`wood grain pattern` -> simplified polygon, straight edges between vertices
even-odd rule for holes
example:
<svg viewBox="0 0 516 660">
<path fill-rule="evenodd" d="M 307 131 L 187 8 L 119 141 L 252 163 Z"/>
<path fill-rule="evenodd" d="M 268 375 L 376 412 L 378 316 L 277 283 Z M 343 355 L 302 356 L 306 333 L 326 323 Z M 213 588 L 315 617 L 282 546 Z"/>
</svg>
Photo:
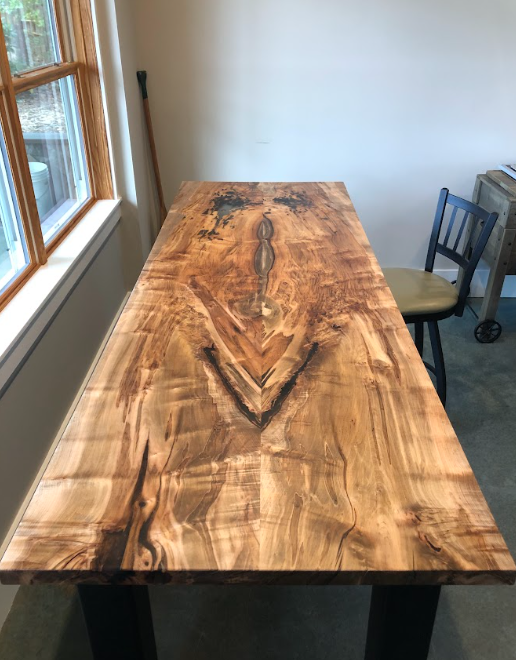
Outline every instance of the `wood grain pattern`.
<svg viewBox="0 0 516 660">
<path fill-rule="evenodd" d="M 185 183 L 180 192 L 149 259 L 73 417 L 0 564 L 0 576 L 5 583 L 64 581 L 134 583 L 226 582 L 376 584 L 513 583 L 516 569 L 391 295 L 343 184 L 247 184 Z"/>
<path fill-rule="evenodd" d="M 76 74 L 79 67 L 78 62 L 66 62 L 64 63 L 57 63 L 30 71 L 13 78 L 13 86 L 16 95 L 42 85 L 49 84 L 70 75 Z"/>
<path fill-rule="evenodd" d="M 70 5 L 76 55 L 79 64 L 78 77 L 78 98 L 83 110 L 80 115 L 88 153 L 88 165 L 94 199 L 112 199 L 114 195 L 111 162 L 103 96 L 97 51 L 91 0 L 78 0 Z"/>
</svg>

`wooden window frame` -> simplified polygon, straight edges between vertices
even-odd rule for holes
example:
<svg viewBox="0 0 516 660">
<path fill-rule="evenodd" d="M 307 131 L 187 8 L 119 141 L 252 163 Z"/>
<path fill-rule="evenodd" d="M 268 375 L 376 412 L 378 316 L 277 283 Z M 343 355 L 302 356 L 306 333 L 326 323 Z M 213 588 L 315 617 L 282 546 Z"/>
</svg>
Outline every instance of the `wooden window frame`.
<svg viewBox="0 0 516 660">
<path fill-rule="evenodd" d="M 29 263 L 0 295 L 0 310 L 6 305 L 38 268 L 47 262 L 48 257 L 98 200 L 113 199 L 114 192 L 107 132 L 97 54 L 91 0 L 51 0 L 55 15 L 61 63 L 35 68 L 16 76 L 11 74 L 3 28 L 0 21 L 0 118 L 19 208 L 29 259 Z M 43 237 L 15 95 L 73 75 L 78 103 L 79 113 L 85 148 L 86 164 L 90 188 L 90 196 L 76 213 L 45 246 Z"/>
</svg>

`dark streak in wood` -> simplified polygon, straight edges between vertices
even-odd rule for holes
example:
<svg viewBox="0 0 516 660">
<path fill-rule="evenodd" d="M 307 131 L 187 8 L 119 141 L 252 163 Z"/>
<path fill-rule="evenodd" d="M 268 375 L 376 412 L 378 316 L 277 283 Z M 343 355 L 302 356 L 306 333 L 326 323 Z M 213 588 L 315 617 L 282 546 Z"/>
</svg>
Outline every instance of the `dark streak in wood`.
<svg viewBox="0 0 516 660">
<path fill-rule="evenodd" d="M 215 196 L 212 200 L 211 207 L 204 211 L 202 215 L 215 215 L 215 221 L 211 229 L 201 229 L 197 234 L 202 238 L 206 238 L 210 240 L 219 236 L 219 227 L 225 228 L 234 217 L 234 212 L 243 210 L 254 204 L 248 198 L 238 194 L 233 191 Z"/>
<path fill-rule="evenodd" d="M 269 409 L 258 413 L 253 412 L 242 400 L 239 394 L 226 376 L 219 363 L 216 357 L 217 350 L 215 346 L 209 347 L 205 347 L 203 350 L 210 363 L 214 368 L 226 389 L 231 395 L 238 408 L 247 419 L 256 426 L 261 429 L 265 429 L 270 423 L 275 415 L 280 411 L 285 400 L 294 388 L 298 378 L 308 365 L 319 348 L 316 341 L 309 349 L 307 356 L 302 364 L 282 386 L 279 394 L 273 402 Z"/>
<path fill-rule="evenodd" d="M 273 198 L 274 203 L 283 205 L 295 212 L 301 209 L 307 209 L 312 207 L 312 202 L 305 194 L 301 193 L 291 193 L 290 195 L 280 196 Z"/>
<path fill-rule="evenodd" d="M 262 412 L 261 419 L 261 428 L 265 428 L 271 421 L 276 414 L 280 411 L 283 404 L 295 386 L 298 378 L 306 368 L 316 353 L 319 347 L 318 343 L 314 341 L 309 350 L 307 356 L 302 364 L 283 385 L 278 396 L 274 400 L 269 410 Z"/>
<path fill-rule="evenodd" d="M 241 413 L 253 424 L 259 428 L 260 424 L 258 415 L 251 410 L 249 408 L 242 400 L 239 394 L 233 386 L 221 368 L 216 357 L 217 350 L 214 346 L 202 348 L 208 360 L 215 370 L 224 386 L 231 396 Z"/>
<path fill-rule="evenodd" d="M 107 565 L 111 566 L 120 565 L 127 548 L 128 540 L 136 517 L 140 506 L 142 492 L 148 467 L 149 447 L 149 441 L 147 440 L 143 454 L 140 467 L 129 504 L 130 517 L 123 530 L 104 530 L 105 542 L 99 545 L 99 551 L 94 564 L 99 567 Z"/>
</svg>

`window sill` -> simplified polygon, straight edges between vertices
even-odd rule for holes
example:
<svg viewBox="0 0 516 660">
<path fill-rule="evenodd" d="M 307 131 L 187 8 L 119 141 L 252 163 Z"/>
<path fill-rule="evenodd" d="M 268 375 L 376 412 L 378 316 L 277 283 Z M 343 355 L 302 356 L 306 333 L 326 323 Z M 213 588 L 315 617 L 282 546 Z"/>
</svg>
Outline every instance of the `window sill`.
<svg viewBox="0 0 516 660">
<path fill-rule="evenodd" d="M 105 200 L 97 202 L 50 256 L 46 265 L 41 267 L 37 271 L 0 313 L 0 395 L 23 363 L 33 347 L 77 282 L 93 260 L 120 220 L 121 214 L 120 208 L 121 200 Z"/>
</svg>

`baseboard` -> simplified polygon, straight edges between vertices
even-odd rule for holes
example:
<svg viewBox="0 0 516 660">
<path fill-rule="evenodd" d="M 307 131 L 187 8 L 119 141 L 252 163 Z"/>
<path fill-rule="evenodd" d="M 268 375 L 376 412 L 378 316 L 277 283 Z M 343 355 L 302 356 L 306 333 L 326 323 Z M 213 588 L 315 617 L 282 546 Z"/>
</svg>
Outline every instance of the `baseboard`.
<svg viewBox="0 0 516 660">
<path fill-rule="evenodd" d="M 130 293 L 127 293 L 124 298 L 113 319 L 108 330 L 103 339 L 101 344 L 79 389 L 58 431 L 46 456 L 13 521 L 9 530 L 0 547 L 0 557 L 2 557 L 45 471 L 51 459 L 57 445 L 63 433 L 67 426 L 99 360 L 129 297 Z M 19 587 L 0 585 L 0 631 L 10 610 L 17 591 Z"/>
<path fill-rule="evenodd" d="M 486 287 L 489 275 L 489 270 L 485 269 L 477 269 L 472 279 L 470 297 L 484 297 Z M 516 297 L 516 276 L 506 276 L 502 292 L 502 297 L 511 298 Z M 434 272 L 449 281 L 454 281 L 457 277 L 457 269 L 436 269 Z"/>
</svg>

